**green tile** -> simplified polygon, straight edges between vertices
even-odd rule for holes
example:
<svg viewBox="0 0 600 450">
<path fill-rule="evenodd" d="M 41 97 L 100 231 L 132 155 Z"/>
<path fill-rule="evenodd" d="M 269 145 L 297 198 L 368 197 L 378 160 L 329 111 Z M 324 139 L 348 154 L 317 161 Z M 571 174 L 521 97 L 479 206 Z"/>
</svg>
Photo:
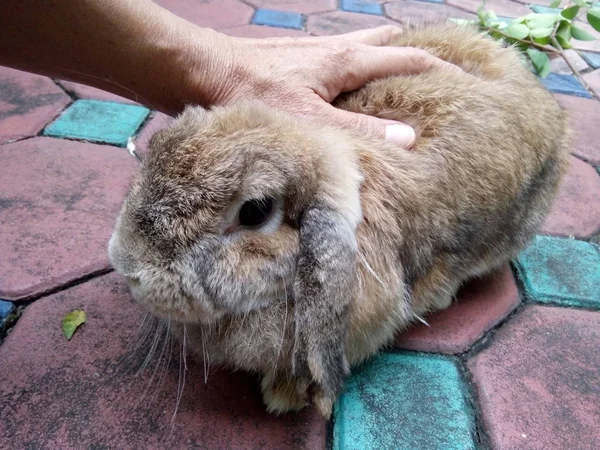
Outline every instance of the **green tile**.
<svg viewBox="0 0 600 450">
<path fill-rule="evenodd" d="M 530 299 L 537 302 L 589 308 L 600 309 L 600 247 L 589 243 L 572 239 L 567 239 L 544 236 L 537 236 L 533 243 L 520 254 L 516 262 L 517 268 L 527 294 Z"/>
<path fill-rule="evenodd" d="M 408 353 L 379 355 L 368 362 L 348 379 L 345 392 L 336 404 L 334 428 L 334 450 L 380 450 L 385 449 L 404 450 L 462 450 L 475 449 L 473 415 L 461 374 L 453 359 L 431 355 Z"/>
<path fill-rule="evenodd" d="M 107 143 L 125 147 L 130 136 L 134 136 L 148 115 L 150 110 L 141 106 L 94 100 L 77 100 L 51 124 L 44 131 L 44 135 L 53 137 L 77 139 L 95 142 Z"/>
</svg>

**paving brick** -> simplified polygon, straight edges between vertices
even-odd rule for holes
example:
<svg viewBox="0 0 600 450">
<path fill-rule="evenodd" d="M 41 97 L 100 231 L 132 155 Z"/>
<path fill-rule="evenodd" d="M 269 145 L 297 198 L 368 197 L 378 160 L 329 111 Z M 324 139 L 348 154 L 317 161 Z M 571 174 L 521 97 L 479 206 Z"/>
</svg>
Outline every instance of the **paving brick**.
<svg viewBox="0 0 600 450">
<path fill-rule="evenodd" d="M 61 86 L 68 92 L 76 97 L 76 98 L 109 101 L 120 103 L 126 103 L 133 104 L 138 103 L 131 100 L 94 87 L 67 81 L 60 81 Z M 139 103 L 143 103 L 142 99 L 140 99 Z"/>
<path fill-rule="evenodd" d="M 129 137 L 134 136 L 151 111 L 146 108 L 136 105 L 131 105 L 94 100 L 77 100 L 44 130 L 44 135 L 63 138 L 80 139 L 88 141 L 106 143 L 125 147 Z"/>
<path fill-rule="evenodd" d="M 517 450 L 576 449 L 581 450 L 595 450 L 600 448 L 600 384 L 600 353 L 597 346 L 600 341 L 600 313 L 539 306 L 528 306 L 510 322 L 499 330 L 491 345 L 468 363 L 477 391 L 485 429 L 491 441 L 491 447 L 496 449 Z"/>
<path fill-rule="evenodd" d="M 63 109 L 71 102 L 70 97 L 52 81 L 48 78 L 0 66 L 0 144 L 11 141 L 35 135 Z"/>
<path fill-rule="evenodd" d="M 572 75 L 559 74 L 555 73 L 551 73 L 546 77 L 541 79 L 542 84 L 549 90 L 554 93 L 571 95 L 580 97 L 589 98 L 593 97 L 586 90 L 576 77 Z"/>
<path fill-rule="evenodd" d="M 0 179 L 0 252 L 0 299 L 18 299 L 41 293 L 89 274 L 109 267 L 106 247 L 110 236 L 115 218 L 131 176 L 137 168 L 137 163 L 124 149 L 66 140 L 39 137 L 0 146 L 0 165 L 2 172 Z"/>
<path fill-rule="evenodd" d="M 7 301 L 3 300 L 0 300 L 0 329 L 4 323 L 5 318 L 12 313 L 15 309 L 14 303 L 12 302 Z"/>
<path fill-rule="evenodd" d="M 598 39 L 591 41 L 585 41 L 571 40 L 572 47 L 577 50 L 586 50 L 594 52 L 600 52 L 600 39 L 596 38 Z M 598 37 L 598 32 L 593 29 L 588 23 L 582 22 L 578 22 L 577 25 L 578 27 L 583 29 L 593 36 Z"/>
<path fill-rule="evenodd" d="M 336 11 L 316 15 L 312 15 L 307 18 L 306 25 L 306 29 L 310 34 L 319 35 L 333 35 L 346 33 L 386 25 L 398 25 L 398 24 L 384 17 L 372 15 L 353 13 L 342 11 Z"/>
<path fill-rule="evenodd" d="M 600 102 L 594 99 L 587 99 L 563 95 L 555 95 L 558 101 L 567 111 L 569 118 L 569 126 L 572 131 L 571 136 L 571 152 L 578 157 L 587 161 L 594 165 L 600 165 L 600 147 L 597 143 L 597 134 L 598 130 L 597 125 L 600 121 Z"/>
<path fill-rule="evenodd" d="M 310 35 L 304 31 L 292 29 L 272 27 L 270 26 L 248 25 L 241 26 L 220 29 L 219 31 L 225 34 L 236 37 L 257 38 L 284 37 L 306 37 Z"/>
<path fill-rule="evenodd" d="M 418 351 L 454 354 L 465 352 L 488 331 L 501 321 L 505 317 L 519 304 L 519 297 L 517 287 L 510 268 L 508 265 L 502 269 L 486 277 L 468 282 L 459 292 L 456 300 L 448 310 L 439 312 L 425 318 L 429 325 L 417 324 L 407 331 L 399 335 L 396 341 L 396 347 Z"/>
<path fill-rule="evenodd" d="M 302 1 L 292 0 L 250 0 L 247 2 L 258 8 L 263 8 L 294 12 L 302 14 L 307 14 L 323 12 L 335 10 L 338 4 L 337 0 L 306 0 Z"/>
<path fill-rule="evenodd" d="M 179 0 L 154 0 L 160 5 L 177 15 L 197 25 L 215 29 L 249 24 L 254 12 L 253 8 L 238 0 L 203 0 L 199 1 Z"/>
<path fill-rule="evenodd" d="M 517 257 L 517 267 L 527 295 L 532 301 L 544 303 L 552 303 L 564 306 L 573 306 L 600 309 L 600 246 L 581 241 L 543 236 L 537 236 L 534 242 Z"/>
<path fill-rule="evenodd" d="M 531 13 L 531 11 L 525 6 L 509 0 L 488 0 L 486 3 L 486 9 L 494 12 L 498 16 L 513 18 Z M 451 6 L 455 6 L 475 14 L 481 4 L 481 0 L 447 0 L 446 3 Z"/>
<path fill-rule="evenodd" d="M 447 5 L 410 0 L 403 0 L 405 1 L 390 3 L 385 5 L 385 9 L 386 13 L 389 17 L 402 23 L 411 23 L 444 21 L 450 18 L 471 19 L 476 19 L 475 15 Z"/>
<path fill-rule="evenodd" d="M 543 5 L 536 4 L 532 4 L 528 6 L 531 9 L 536 13 L 545 14 L 559 14 L 562 12 L 562 8 L 551 8 L 547 6 Z"/>
<path fill-rule="evenodd" d="M 258 9 L 255 14 L 252 20 L 252 24 L 300 30 L 303 28 L 304 18 L 301 14 L 297 13 L 277 10 L 265 9 Z"/>
<path fill-rule="evenodd" d="M 593 167 L 571 155 L 569 169 L 559 188 L 558 196 L 555 200 L 549 215 L 542 228 L 543 233 L 559 236 L 572 237 L 587 239 L 600 230 L 600 178 Z"/>
<path fill-rule="evenodd" d="M 600 68 L 584 75 L 583 76 L 585 81 L 596 96 L 600 98 Z"/>
<path fill-rule="evenodd" d="M 571 49 L 564 51 L 565 55 L 571 64 L 574 66 L 577 71 L 581 72 L 589 68 L 588 64 L 586 62 L 578 53 Z M 571 69 L 565 60 L 561 56 L 557 56 L 551 59 L 550 68 L 551 66 L 551 72 L 561 74 L 571 74 L 573 73 Z"/>
<path fill-rule="evenodd" d="M 408 449 L 432 449 L 459 450 L 475 449 L 474 434 L 474 420 L 460 372 L 452 359 L 418 354 L 384 354 L 374 358 L 348 379 L 345 392 L 336 405 L 333 450 Z"/>
<path fill-rule="evenodd" d="M 600 68 L 600 54 L 596 53 L 586 52 L 580 52 L 581 55 L 591 67 L 595 69 Z"/>
<path fill-rule="evenodd" d="M 383 16 L 383 9 L 380 3 L 362 0 L 341 0 L 340 4 L 340 8 L 345 11 L 359 13 L 376 15 Z"/>
<path fill-rule="evenodd" d="M 171 422 L 175 410 L 180 366 L 178 345 L 174 345 L 171 360 L 164 354 L 161 367 L 158 356 L 151 360 L 149 368 L 136 375 L 147 349 L 134 353 L 143 312 L 132 300 L 118 277 L 112 274 L 36 301 L 28 307 L 12 332 L 0 347 L 0 358 L 3 368 L 0 380 L 0 448 L 72 449 L 76 448 L 165 449 L 203 448 L 208 450 L 247 449 L 325 449 L 325 423 L 313 409 L 280 418 L 267 414 L 262 403 L 258 381 L 254 376 L 211 369 L 206 382 L 201 362 L 188 354 L 185 386 L 175 419 Z M 68 342 L 61 333 L 61 318 L 75 308 L 84 309 L 88 320 Z"/>
</svg>

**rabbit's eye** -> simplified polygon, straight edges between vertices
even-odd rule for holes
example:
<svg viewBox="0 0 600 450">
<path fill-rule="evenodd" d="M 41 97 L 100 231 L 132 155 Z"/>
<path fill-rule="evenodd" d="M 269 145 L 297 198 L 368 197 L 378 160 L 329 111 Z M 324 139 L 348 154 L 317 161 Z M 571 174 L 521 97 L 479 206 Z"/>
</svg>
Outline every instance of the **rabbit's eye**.
<svg viewBox="0 0 600 450">
<path fill-rule="evenodd" d="M 274 205 L 274 199 L 270 197 L 265 197 L 265 198 L 249 200 L 244 203 L 241 208 L 239 214 L 239 221 L 241 226 L 255 227 L 264 223 L 271 215 Z"/>
</svg>

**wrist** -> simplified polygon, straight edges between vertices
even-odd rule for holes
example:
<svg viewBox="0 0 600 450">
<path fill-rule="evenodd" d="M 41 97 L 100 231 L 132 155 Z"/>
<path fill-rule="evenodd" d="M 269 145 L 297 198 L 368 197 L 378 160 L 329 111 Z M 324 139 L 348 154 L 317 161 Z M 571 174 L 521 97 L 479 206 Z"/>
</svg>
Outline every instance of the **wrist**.
<svg viewBox="0 0 600 450">
<path fill-rule="evenodd" d="M 205 107 L 222 103 L 222 99 L 227 96 L 226 90 L 233 73 L 233 38 L 209 29 L 200 28 L 153 4 L 156 9 L 151 11 L 148 16 L 153 26 L 145 25 L 138 30 L 138 36 L 132 43 L 131 54 L 137 54 L 128 70 L 123 70 L 127 79 L 135 80 L 131 88 L 140 97 L 132 99 L 146 103 L 152 108 L 170 115 L 175 115 L 181 112 L 187 104 L 199 104 Z"/>
</svg>

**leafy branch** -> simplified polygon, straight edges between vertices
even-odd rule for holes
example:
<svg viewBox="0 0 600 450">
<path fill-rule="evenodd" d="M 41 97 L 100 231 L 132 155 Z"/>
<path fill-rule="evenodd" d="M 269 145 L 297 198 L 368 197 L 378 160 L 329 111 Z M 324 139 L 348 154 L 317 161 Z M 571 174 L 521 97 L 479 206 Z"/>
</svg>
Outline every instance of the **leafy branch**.
<svg viewBox="0 0 600 450">
<path fill-rule="evenodd" d="M 486 9 L 484 0 L 477 11 L 477 20 L 472 21 L 456 19 L 454 21 L 460 24 L 475 24 L 495 38 L 503 40 L 514 45 L 522 51 L 531 62 L 537 74 L 541 77 L 546 77 L 550 72 L 550 63 L 549 54 L 554 54 L 562 57 L 574 74 L 587 89 L 588 85 L 563 51 L 572 48 L 571 40 L 589 41 L 596 40 L 595 36 L 586 31 L 576 19 L 585 15 L 589 24 L 595 31 L 600 32 L 600 3 L 596 0 L 568 0 L 565 6 L 555 13 L 533 13 L 509 21 L 499 19 L 493 11 Z M 559 9 L 562 0 L 555 0 L 550 4 L 550 8 Z"/>
</svg>

